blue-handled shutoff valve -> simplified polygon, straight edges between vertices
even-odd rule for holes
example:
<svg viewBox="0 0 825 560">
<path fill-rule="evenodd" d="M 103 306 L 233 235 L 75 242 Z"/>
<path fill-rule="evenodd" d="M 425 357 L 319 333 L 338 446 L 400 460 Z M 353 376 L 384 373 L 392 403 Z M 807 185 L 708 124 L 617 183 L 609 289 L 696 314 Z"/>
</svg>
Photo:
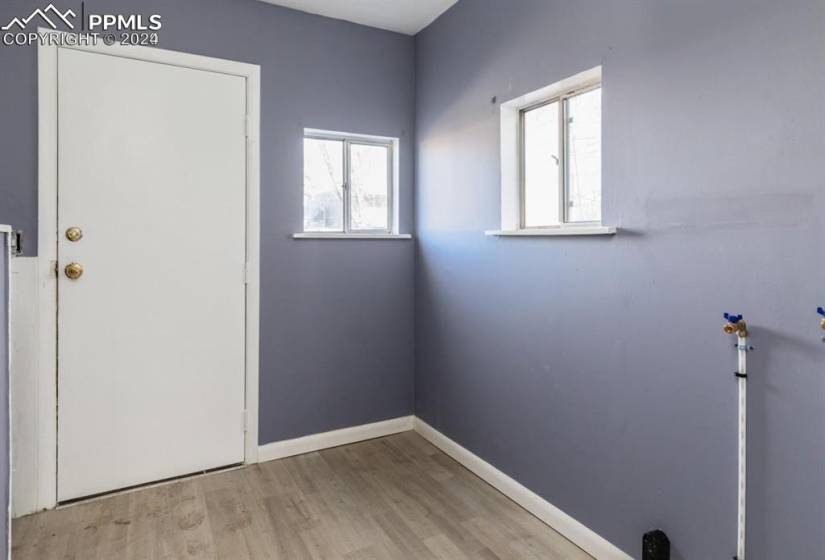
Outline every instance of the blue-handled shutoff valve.
<svg viewBox="0 0 825 560">
<path fill-rule="evenodd" d="M 736 334 L 741 338 L 747 337 L 747 329 L 745 321 L 743 319 L 743 315 L 739 314 L 724 313 L 723 318 L 727 321 L 723 327 L 723 331 L 727 334 Z"/>
<path fill-rule="evenodd" d="M 727 321 L 732 324 L 736 324 L 737 323 L 743 319 L 743 315 L 739 314 L 740 315 L 736 315 L 728 313 L 724 313 L 723 318 Z"/>
</svg>

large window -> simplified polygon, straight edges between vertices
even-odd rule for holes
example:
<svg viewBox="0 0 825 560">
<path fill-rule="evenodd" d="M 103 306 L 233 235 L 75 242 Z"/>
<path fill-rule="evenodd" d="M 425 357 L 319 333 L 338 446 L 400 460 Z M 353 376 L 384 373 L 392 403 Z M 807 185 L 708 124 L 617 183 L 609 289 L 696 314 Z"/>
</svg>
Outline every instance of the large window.
<svg viewBox="0 0 825 560">
<path fill-rule="evenodd" d="M 520 175 L 521 195 L 520 199 L 521 227 L 526 228 L 541 228 L 574 223 L 601 223 L 601 87 L 597 85 L 583 89 L 566 92 L 556 97 L 520 110 Z"/>
<path fill-rule="evenodd" d="M 305 135 L 304 142 L 304 232 L 384 234 L 393 232 L 394 152 L 394 141 L 331 133 L 312 132 Z"/>
</svg>

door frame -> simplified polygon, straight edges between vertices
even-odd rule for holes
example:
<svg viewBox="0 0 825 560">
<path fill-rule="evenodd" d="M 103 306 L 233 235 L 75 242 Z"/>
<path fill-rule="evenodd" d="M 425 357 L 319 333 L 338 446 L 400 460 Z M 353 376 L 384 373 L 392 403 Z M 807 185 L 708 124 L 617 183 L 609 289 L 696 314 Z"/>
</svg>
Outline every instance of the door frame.
<svg viewBox="0 0 825 560">
<path fill-rule="evenodd" d="M 40 41 L 38 48 L 38 251 L 37 274 L 39 317 L 37 401 L 37 509 L 50 509 L 57 505 L 57 277 L 58 113 L 58 48 L 63 48 L 238 76 L 246 79 L 247 133 L 246 186 L 246 308 L 245 331 L 245 394 L 246 422 L 244 464 L 258 463 L 259 325 L 260 297 L 260 66 L 256 65 L 143 46 L 103 45 L 83 45 L 61 46 L 55 41 Z M 39 29 L 39 34 L 70 35 L 63 32 Z"/>
</svg>

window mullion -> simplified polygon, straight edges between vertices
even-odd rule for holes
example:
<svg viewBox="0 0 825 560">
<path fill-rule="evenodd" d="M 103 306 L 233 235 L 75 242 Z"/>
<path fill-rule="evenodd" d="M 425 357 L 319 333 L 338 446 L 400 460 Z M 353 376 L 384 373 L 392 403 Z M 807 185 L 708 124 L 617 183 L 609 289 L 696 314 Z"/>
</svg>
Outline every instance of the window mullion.
<svg viewBox="0 0 825 560">
<path fill-rule="evenodd" d="M 559 208 L 559 217 L 562 224 L 567 223 L 568 219 L 567 173 L 567 140 L 568 132 L 567 113 L 566 109 L 567 105 L 567 98 L 563 96 L 559 99 L 559 168 L 559 194 L 558 198 Z"/>
<path fill-rule="evenodd" d="M 388 171 L 387 182 L 387 233 L 393 233 L 395 226 L 393 222 L 394 216 L 394 163 L 393 158 L 394 156 L 392 147 L 389 144 L 386 148 L 387 152 L 387 173 Z"/>
<path fill-rule="evenodd" d="M 343 218 L 344 232 L 348 234 L 351 230 L 351 224 L 350 220 L 351 212 L 350 204 L 351 200 L 351 184 L 350 169 L 351 171 L 350 159 L 351 149 L 349 140 L 345 139 L 343 143 L 344 155 L 344 168 L 343 173 L 344 177 L 343 194 L 343 210 L 344 214 Z"/>
</svg>

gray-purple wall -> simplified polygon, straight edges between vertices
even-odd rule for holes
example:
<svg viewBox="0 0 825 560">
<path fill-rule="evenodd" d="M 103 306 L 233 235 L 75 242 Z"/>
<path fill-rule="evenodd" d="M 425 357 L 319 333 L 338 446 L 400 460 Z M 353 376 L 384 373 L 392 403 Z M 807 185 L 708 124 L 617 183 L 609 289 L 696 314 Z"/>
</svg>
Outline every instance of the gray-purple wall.
<svg viewBox="0 0 825 560">
<path fill-rule="evenodd" d="M 261 316 L 260 439 L 263 443 L 411 414 L 413 405 L 413 241 L 295 241 L 288 236 L 302 230 L 302 128 L 307 127 L 400 137 L 400 228 L 404 233 L 412 230 L 414 123 L 414 38 L 276 7 L 253 0 L 139 0 L 86 1 L 86 12 L 160 14 L 163 18 L 159 47 L 258 64 L 262 71 L 261 170 Z M 36 94 L 36 47 L 0 47 L 0 207 L 0 221 L 25 231 L 28 256 L 36 253 Z M 4 0 L 0 6 L 0 22 L 29 13 L 41 2 L 30 0 Z M 65 1 L 57 7 L 80 10 L 79 2 Z"/>
<path fill-rule="evenodd" d="M 749 455 L 749 559 L 822 558 L 825 545 L 825 351 L 814 308 L 825 303 L 825 172 L 825 4 L 820 0 L 620 0 L 463 0 L 417 37 L 416 292 L 416 414 L 637 558 L 643 531 L 660 526 L 671 536 L 677 560 L 729 559 L 736 551 L 736 358 L 731 339 L 721 332 L 723 310 L 744 313 L 752 328 Z M 499 107 L 499 103 L 600 64 L 604 72 L 604 219 L 623 230 L 614 238 L 498 239 L 483 236 L 499 224 Z"/>
<path fill-rule="evenodd" d="M 413 410 L 413 359 L 416 364 L 415 408 L 419 416 L 637 557 L 641 532 L 659 526 L 671 535 L 677 560 L 724 558 L 735 552 L 735 352 L 720 330 L 722 310 L 746 313 L 757 349 L 751 357 L 749 553 L 751 559 L 818 558 L 825 547 L 825 346 L 820 343 L 813 308 L 824 301 L 822 252 L 825 185 L 821 169 L 824 140 L 825 6 L 820 0 L 636 1 L 463 0 L 415 39 L 243 0 L 87 1 L 88 11 L 162 13 L 161 47 L 262 65 L 262 222 L 261 443 L 407 414 Z M 615 238 L 497 239 L 482 235 L 499 224 L 498 103 L 599 64 L 604 68 L 604 216 L 623 230 Z M 401 229 L 417 229 L 418 242 L 294 241 L 287 236 L 301 227 L 301 133 L 304 126 L 401 137 Z M 36 49 L 0 47 L 0 220 L 25 230 L 28 255 L 36 246 Z M 0 21 L 30 12 L 38 1 L 8 0 L 0 4 Z M 416 219 L 413 224 L 413 145 L 417 151 Z"/>
</svg>

